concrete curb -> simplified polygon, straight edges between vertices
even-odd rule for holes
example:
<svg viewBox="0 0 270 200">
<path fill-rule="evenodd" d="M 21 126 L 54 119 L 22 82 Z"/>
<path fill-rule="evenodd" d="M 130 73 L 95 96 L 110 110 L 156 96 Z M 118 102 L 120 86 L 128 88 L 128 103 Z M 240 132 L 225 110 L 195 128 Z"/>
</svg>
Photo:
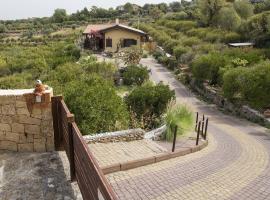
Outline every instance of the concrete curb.
<svg viewBox="0 0 270 200">
<path fill-rule="evenodd" d="M 146 166 L 147 165 L 152 164 L 166 160 L 178 157 L 197 152 L 203 149 L 208 145 L 208 141 L 206 140 L 201 144 L 197 146 L 190 148 L 185 148 L 179 149 L 174 152 L 169 152 L 163 153 L 153 156 L 147 158 L 139 159 L 122 163 L 119 163 L 107 166 L 102 168 L 102 170 L 105 175 L 108 174 L 117 172 L 121 171 L 125 171 L 131 169 L 137 168 L 142 166 Z"/>
</svg>

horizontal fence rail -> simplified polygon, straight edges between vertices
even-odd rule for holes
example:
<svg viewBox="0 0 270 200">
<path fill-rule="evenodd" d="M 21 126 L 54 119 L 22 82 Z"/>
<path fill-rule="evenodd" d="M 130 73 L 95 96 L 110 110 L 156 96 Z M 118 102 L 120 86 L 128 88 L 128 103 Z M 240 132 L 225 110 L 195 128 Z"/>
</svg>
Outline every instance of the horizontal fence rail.
<svg viewBox="0 0 270 200">
<path fill-rule="evenodd" d="M 78 128 L 74 120 L 74 116 L 69 110 L 61 96 L 57 96 L 52 98 L 52 108 L 53 118 L 55 137 L 55 143 L 56 149 L 60 149 L 62 146 L 66 152 L 70 165 L 71 180 L 77 180 L 83 199 L 88 200 L 117 200 L 116 196 L 112 188 L 107 181 L 95 158 L 89 149 Z"/>
</svg>

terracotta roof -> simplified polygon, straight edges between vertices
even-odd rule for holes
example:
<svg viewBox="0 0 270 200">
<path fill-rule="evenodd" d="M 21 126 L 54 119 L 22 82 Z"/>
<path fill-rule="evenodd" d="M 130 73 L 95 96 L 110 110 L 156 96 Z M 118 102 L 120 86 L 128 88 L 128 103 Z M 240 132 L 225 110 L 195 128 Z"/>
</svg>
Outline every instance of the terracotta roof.
<svg viewBox="0 0 270 200">
<path fill-rule="evenodd" d="M 91 25 L 88 25 L 84 32 L 82 33 L 84 34 L 88 34 L 92 32 L 92 31 L 99 32 L 99 31 L 101 32 L 105 32 L 111 29 L 116 28 L 121 28 L 134 32 L 144 35 L 146 35 L 146 33 L 138 29 L 133 28 L 122 24 L 95 24 Z"/>
<path fill-rule="evenodd" d="M 93 31 L 98 32 L 96 31 L 101 31 L 101 30 L 109 28 L 114 26 L 116 24 L 91 24 L 93 25 L 88 25 L 86 29 L 84 30 L 83 34 L 88 34 L 92 32 Z"/>
</svg>

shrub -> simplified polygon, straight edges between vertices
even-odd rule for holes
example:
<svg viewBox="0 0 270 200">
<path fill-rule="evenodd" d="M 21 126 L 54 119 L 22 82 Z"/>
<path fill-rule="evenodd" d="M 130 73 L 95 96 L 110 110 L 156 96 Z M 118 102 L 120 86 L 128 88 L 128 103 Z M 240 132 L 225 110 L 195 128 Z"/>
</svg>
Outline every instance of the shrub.
<svg viewBox="0 0 270 200">
<path fill-rule="evenodd" d="M 216 54 L 209 54 L 200 57 L 194 60 L 192 64 L 192 68 L 193 74 L 197 80 L 201 81 L 205 80 L 209 80 L 210 82 L 210 84 L 217 84 L 221 82 L 221 76 L 220 78 L 219 70 L 220 68 L 225 66 L 227 61 L 226 60 L 222 55 Z"/>
<path fill-rule="evenodd" d="M 177 60 L 180 60 L 181 56 L 185 53 L 187 53 L 188 49 L 187 47 L 180 46 L 176 46 L 175 48 L 174 46 L 173 53 Z"/>
<path fill-rule="evenodd" d="M 103 132 L 108 131 L 114 131 L 124 129 L 128 127 L 128 114 L 127 109 L 121 98 L 117 95 L 115 90 L 111 84 L 105 80 L 98 76 L 88 76 L 86 79 L 78 81 L 73 81 L 67 84 L 64 91 L 65 100 L 67 104 L 71 111 L 75 114 L 76 120 L 83 134 L 90 134 Z"/>
<path fill-rule="evenodd" d="M 168 59 L 168 66 L 167 64 L 168 69 L 173 70 L 176 68 L 177 68 L 178 64 L 178 63 L 175 57 L 173 56 L 169 58 Z"/>
<path fill-rule="evenodd" d="M 219 12 L 217 16 L 217 24 L 220 28 L 231 31 L 234 30 L 235 30 L 240 26 L 241 20 L 241 19 L 236 12 L 233 7 L 223 7 Z"/>
<path fill-rule="evenodd" d="M 174 130 L 176 126 L 178 127 L 177 131 L 177 135 L 182 135 L 191 130 L 194 121 L 193 112 L 185 105 L 178 105 L 173 101 L 168 104 L 168 105 L 164 119 L 166 126 L 166 131 L 164 137 L 167 141 L 172 141 L 173 139 L 174 134 Z"/>
<path fill-rule="evenodd" d="M 225 43 L 236 42 L 240 42 L 242 40 L 242 36 L 240 34 L 233 32 L 229 32 L 227 33 L 226 33 L 222 39 L 223 42 Z"/>
<path fill-rule="evenodd" d="M 96 57 L 92 56 L 88 56 L 79 60 L 79 63 L 83 69 L 87 74 L 97 74 L 102 77 L 108 80 L 113 80 L 115 74 L 117 70 L 117 68 L 113 63 L 109 62 L 97 62 L 97 61 Z"/>
<path fill-rule="evenodd" d="M 149 78 L 149 76 L 148 71 L 146 67 L 134 65 L 129 65 L 131 66 L 128 66 L 123 74 L 123 76 L 124 84 L 129 85 L 142 85 L 144 81 L 148 80 Z"/>
<path fill-rule="evenodd" d="M 252 64 L 260 62 L 264 57 L 263 51 L 259 50 L 260 49 L 244 48 L 228 48 L 222 53 L 226 56 L 228 56 L 232 58 L 239 58 L 243 60 L 247 60 L 249 64 Z"/>
<path fill-rule="evenodd" d="M 172 20 L 183 20 L 188 18 L 188 14 L 186 12 L 182 11 L 180 12 L 174 13 L 170 13 L 165 16 L 165 19 Z"/>
<path fill-rule="evenodd" d="M 128 48 L 124 50 L 123 51 L 123 56 L 122 58 L 124 62 L 126 65 L 139 64 L 140 61 L 142 57 L 143 53 L 143 52 L 140 48 L 133 46 Z M 122 53 L 121 51 L 120 55 Z"/>
<path fill-rule="evenodd" d="M 223 88 L 224 96 L 231 99 L 239 97 L 250 105 L 258 109 L 268 108 L 270 105 L 269 98 L 270 100 L 270 65 L 269 61 L 265 61 L 258 64 L 253 67 L 247 68 L 242 67 L 230 70 L 224 74 L 224 81 Z"/>
<path fill-rule="evenodd" d="M 160 83 L 161 84 L 155 85 L 157 86 L 148 85 L 144 85 L 140 87 L 135 88 L 126 98 L 125 100 L 132 113 L 134 113 L 136 119 L 140 122 L 142 128 L 152 128 L 156 126 L 157 126 L 157 121 L 161 119 L 161 115 L 165 112 L 168 102 L 172 99 L 175 98 L 175 93 L 169 89 L 169 86 L 166 86 Z"/>
<path fill-rule="evenodd" d="M 241 87 L 244 100 L 246 101 L 252 106 L 256 108 L 261 109 L 270 107 L 270 62 L 268 61 L 267 61 L 250 68 L 246 68 L 246 72 L 242 74 L 242 87 Z"/>
<path fill-rule="evenodd" d="M 231 100 L 235 99 L 236 98 L 240 98 L 241 94 L 241 90 L 240 88 L 242 84 L 241 83 L 241 79 L 239 75 L 244 73 L 245 69 L 240 67 L 238 68 L 232 69 L 227 71 L 223 76 L 223 87 L 222 85 L 223 92 L 225 97 Z"/>
<path fill-rule="evenodd" d="M 201 43 L 200 39 L 199 39 L 196 37 L 192 37 L 188 38 L 182 41 L 183 45 L 186 46 L 193 47 L 191 46 L 197 45 Z"/>
</svg>

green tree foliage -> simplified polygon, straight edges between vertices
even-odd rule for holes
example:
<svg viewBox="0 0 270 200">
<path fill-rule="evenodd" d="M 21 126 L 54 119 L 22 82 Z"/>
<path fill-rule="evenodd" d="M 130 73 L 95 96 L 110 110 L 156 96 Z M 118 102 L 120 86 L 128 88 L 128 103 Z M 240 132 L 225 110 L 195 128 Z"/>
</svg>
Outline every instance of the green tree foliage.
<svg viewBox="0 0 270 200">
<path fill-rule="evenodd" d="M 140 61 L 142 57 L 143 53 L 143 51 L 139 48 L 134 46 L 129 48 L 128 48 L 124 50 L 122 51 L 124 52 L 120 52 L 120 56 L 122 53 L 122 56 L 121 56 L 123 60 L 126 65 L 135 65 L 139 64 Z"/>
<path fill-rule="evenodd" d="M 4 24 L 0 24 L 0 33 L 5 33 L 7 30 L 6 26 Z"/>
<path fill-rule="evenodd" d="M 130 65 L 129 67 L 128 65 L 123 75 L 124 84 L 129 85 L 141 85 L 150 78 L 149 77 L 148 71 L 146 67 L 134 65 Z"/>
<path fill-rule="evenodd" d="M 61 23 L 67 20 L 67 14 L 65 9 L 56 9 L 54 12 L 53 16 L 52 17 L 53 22 L 60 23 Z"/>
<path fill-rule="evenodd" d="M 202 56 L 194 60 L 192 64 L 192 70 L 193 74 L 196 78 L 196 79 L 201 81 L 205 80 L 209 80 L 211 85 L 212 84 L 214 85 L 221 82 L 221 78 L 219 72 L 220 68 L 225 66 L 226 64 L 226 60 L 222 55 L 213 53 L 215 54 L 210 54 Z"/>
<path fill-rule="evenodd" d="M 242 30 L 245 35 L 252 40 L 256 41 L 257 44 L 262 46 L 265 45 L 270 45 L 266 42 L 270 40 L 270 11 L 267 11 L 253 16 L 247 20 L 247 21 L 244 25 L 244 30 Z"/>
<path fill-rule="evenodd" d="M 241 18 L 246 19 L 250 17 L 254 14 L 254 8 L 252 4 L 251 4 L 249 0 L 238 0 L 240 1 L 235 1 L 233 4 L 234 8 L 238 14 Z"/>
<path fill-rule="evenodd" d="M 232 70 L 227 71 L 224 75 L 224 80 L 223 89 L 225 97 L 232 99 L 239 98 L 254 107 L 260 109 L 266 108 L 270 106 L 270 101 L 269 103 L 270 95 L 270 65 L 269 61 L 265 61 L 267 62 L 262 62 L 253 67 L 249 68 L 236 68 Z"/>
<path fill-rule="evenodd" d="M 161 120 L 161 115 L 165 112 L 167 105 L 169 101 L 175 98 L 175 93 L 169 89 L 169 87 L 164 85 L 160 83 L 160 84 L 154 86 L 147 84 L 140 87 L 135 88 L 126 98 L 125 100 L 132 113 L 138 121 L 139 121 L 142 128 L 151 128 L 156 126 L 158 122 L 156 122 Z"/>
<path fill-rule="evenodd" d="M 221 9 L 220 9 L 217 15 L 215 21 L 216 19 L 217 26 L 223 29 L 231 31 L 237 30 L 241 22 L 241 18 L 238 15 L 233 7 L 225 7 Z"/>
<path fill-rule="evenodd" d="M 128 128 L 128 114 L 127 109 L 123 102 L 121 98 L 117 95 L 115 90 L 111 84 L 98 76 L 90 76 L 83 80 L 73 81 L 67 84 L 64 91 L 65 100 L 67 104 L 71 111 L 75 114 L 76 120 L 83 134 L 91 134 L 103 132 L 108 131 L 114 131 Z"/>
<path fill-rule="evenodd" d="M 208 25 L 213 25 L 215 21 L 215 18 L 219 12 L 225 4 L 225 1 L 223 0 L 199 0 L 198 3 L 199 8 L 200 12 L 200 19 L 203 24 Z"/>
<path fill-rule="evenodd" d="M 79 64 L 80 64 L 85 73 L 90 74 L 97 74 L 107 80 L 111 80 L 112 81 L 117 70 L 117 68 L 113 63 L 107 62 L 97 62 L 97 61 L 96 57 L 92 56 L 87 56 L 89 57 L 83 57 L 83 58 L 79 60 Z"/>
</svg>

